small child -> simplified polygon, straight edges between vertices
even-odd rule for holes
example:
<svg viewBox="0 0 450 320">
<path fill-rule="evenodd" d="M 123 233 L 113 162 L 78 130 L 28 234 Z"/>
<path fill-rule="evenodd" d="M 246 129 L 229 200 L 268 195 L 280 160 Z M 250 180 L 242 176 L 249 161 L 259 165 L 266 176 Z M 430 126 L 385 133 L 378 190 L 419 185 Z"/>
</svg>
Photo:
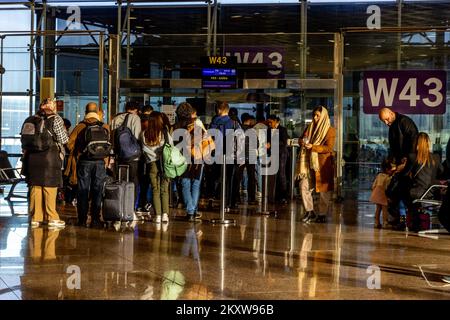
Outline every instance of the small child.
<svg viewBox="0 0 450 320">
<path fill-rule="evenodd" d="M 376 204 L 375 221 L 374 227 L 379 229 L 380 227 L 387 228 L 388 226 L 388 210 L 387 206 L 389 202 L 385 193 L 386 189 L 390 182 L 391 178 L 390 174 L 391 170 L 391 163 L 386 158 L 381 164 L 381 171 L 376 177 L 373 183 L 372 187 L 372 191 L 370 201 Z M 383 225 L 380 224 L 380 218 L 381 210 L 383 213 Z"/>
</svg>

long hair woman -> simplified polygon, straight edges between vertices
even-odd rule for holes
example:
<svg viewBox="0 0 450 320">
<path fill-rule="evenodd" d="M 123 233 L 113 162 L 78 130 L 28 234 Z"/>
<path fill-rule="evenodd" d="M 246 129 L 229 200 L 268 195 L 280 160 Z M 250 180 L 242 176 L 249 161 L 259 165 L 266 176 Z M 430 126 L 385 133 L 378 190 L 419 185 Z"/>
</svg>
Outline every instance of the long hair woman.
<svg viewBox="0 0 450 320">
<path fill-rule="evenodd" d="M 167 224 L 169 221 L 169 179 L 165 177 L 162 168 L 162 152 L 166 137 L 169 140 L 168 143 L 173 144 L 172 140 L 165 124 L 163 116 L 160 112 L 153 111 L 149 116 L 147 129 L 142 133 L 141 137 L 143 148 L 147 163 L 150 167 L 149 173 L 153 196 L 153 204 L 156 216 L 155 221 L 158 224 L 162 222 Z"/>
<path fill-rule="evenodd" d="M 417 139 L 416 153 L 410 155 L 405 168 L 405 174 L 408 175 L 411 180 L 408 184 L 408 191 L 405 198 L 411 223 L 410 224 L 412 231 L 417 231 L 426 228 L 425 223 L 421 221 L 421 217 L 419 215 L 417 206 L 412 202 L 416 199 L 419 199 L 431 185 L 435 183 L 437 178 L 437 175 L 442 172 L 442 167 L 439 156 L 431 153 L 431 142 L 428 134 L 424 132 L 420 132 Z"/>
<path fill-rule="evenodd" d="M 303 202 L 306 212 L 303 218 L 303 222 L 313 222 L 325 223 L 331 201 L 332 193 L 334 190 L 334 167 L 333 150 L 335 142 L 336 131 L 331 125 L 330 119 L 326 107 L 320 106 L 313 109 L 313 120 L 303 133 L 302 141 L 300 141 L 301 149 L 298 159 L 296 176 L 300 181 L 300 188 L 302 195 Z M 319 209 L 319 214 L 315 215 L 312 194 L 312 189 L 320 194 Z"/>
</svg>

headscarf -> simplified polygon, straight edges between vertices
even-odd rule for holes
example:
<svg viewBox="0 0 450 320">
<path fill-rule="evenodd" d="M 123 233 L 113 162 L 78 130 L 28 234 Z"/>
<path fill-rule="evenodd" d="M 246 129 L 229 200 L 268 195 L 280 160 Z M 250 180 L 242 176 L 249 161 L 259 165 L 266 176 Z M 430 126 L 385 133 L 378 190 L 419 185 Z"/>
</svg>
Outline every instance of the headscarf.
<svg viewBox="0 0 450 320">
<path fill-rule="evenodd" d="M 303 137 L 309 138 L 309 143 L 313 145 L 321 145 L 323 142 L 327 133 L 331 126 L 331 125 L 327 109 L 323 106 L 321 109 L 319 121 L 315 125 L 314 121 L 310 123 Z M 297 175 L 301 178 L 309 177 L 309 173 L 310 169 L 315 171 L 319 171 L 320 169 L 318 158 L 318 153 L 317 153 L 302 147 L 298 161 L 297 170 Z"/>
</svg>

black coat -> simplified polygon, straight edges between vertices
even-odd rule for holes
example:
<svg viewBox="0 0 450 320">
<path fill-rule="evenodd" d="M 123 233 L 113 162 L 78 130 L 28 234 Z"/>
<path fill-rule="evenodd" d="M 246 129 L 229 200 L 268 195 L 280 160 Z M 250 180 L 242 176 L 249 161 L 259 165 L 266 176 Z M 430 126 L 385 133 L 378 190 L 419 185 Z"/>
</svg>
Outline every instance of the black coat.
<svg viewBox="0 0 450 320">
<path fill-rule="evenodd" d="M 396 119 L 392 124 L 389 129 L 389 146 L 390 144 L 389 155 L 392 157 L 399 163 L 402 158 L 408 158 L 408 155 L 416 152 L 416 142 L 418 134 L 418 130 L 415 124 L 412 119 L 402 114 L 396 113 Z"/>
<path fill-rule="evenodd" d="M 412 200 L 420 198 L 431 185 L 438 183 L 437 177 L 442 171 L 442 165 L 440 161 L 440 157 L 436 154 L 431 155 L 434 160 L 434 165 L 428 164 L 421 169 L 421 165 L 418 164 L 416 160 L 416 154 L 410 154 L 408 161 L 409 165 L 405 168 L 409 174 L 408 174 L 411 178 L 409 186 L 408 185 L 410 199 Z"/>
<path fill-rule="evenodd" d="M 55 141 L 48 150 L 41 152 L 25 152 L 23 163 L 23 172 L 26 178 L 26 181 L 29 186 L 58 187 L 62 187 L 63 183 L 62 176 L 62 161 L 60 157 L 60 150 Z M 54 117 L 51 117 L 45 120 L 45 127 L 49 129 L 54 137 L 53 128 Z"/>
</svg>

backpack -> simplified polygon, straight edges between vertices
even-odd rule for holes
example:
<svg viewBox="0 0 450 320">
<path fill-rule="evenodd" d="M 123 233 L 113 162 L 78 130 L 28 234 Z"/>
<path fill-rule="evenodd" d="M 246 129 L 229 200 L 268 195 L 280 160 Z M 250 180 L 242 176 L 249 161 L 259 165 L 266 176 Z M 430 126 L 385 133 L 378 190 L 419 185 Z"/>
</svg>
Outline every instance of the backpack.
<svg viewBox="0 0 450 320">
<path fill-rule="evenodd" d="M 99 121 L 94 123 L 91 123 L 83 121 L 86 126 L 84 134 L 84 148 L 82 151 L 86 156 L 88 160 L 101 160 L 110 155 L 110 152 L 112 147 L 109 141 L 109 131 L 103 127 L 103 123 Z"/>
<path fill-rule="evenodd" d="M 54 143 L 53 133 L 47 128 L 51 123 L 47 121 L 55 117 L 53 116 L 48 117 L 39 115 L 33 115 L 26 119 L 22 126 L 21 133 L 21 139 L 22 149 L 31 152 L 40 152 L 48 150 Z"/>
<path fill-rule="evenodd" d="M 171 144 L 170 144 L 167 131 L 164 131 L 164 137 L 165 141 L 163 147 L 162 155 L 163 169 L 164 173 L 167 178 L 174 178 L 182 175 L 187 169 L 187 165 L 185 157 L 181 153 L 179 149 Z"/>
<path fill-rule="evenodd" d="M 127 114 L 121 126 L 118 127 L 115 132 L 115 139 L 114 143 L 115 147 L 115 152 L 119 160 L 127 162 L 128 161 L 132 161 L 138 159 L 141 155 L 141 146 L 139 142 L 127 126 L 128 118 L 131 114 Z"/>
</svg>

